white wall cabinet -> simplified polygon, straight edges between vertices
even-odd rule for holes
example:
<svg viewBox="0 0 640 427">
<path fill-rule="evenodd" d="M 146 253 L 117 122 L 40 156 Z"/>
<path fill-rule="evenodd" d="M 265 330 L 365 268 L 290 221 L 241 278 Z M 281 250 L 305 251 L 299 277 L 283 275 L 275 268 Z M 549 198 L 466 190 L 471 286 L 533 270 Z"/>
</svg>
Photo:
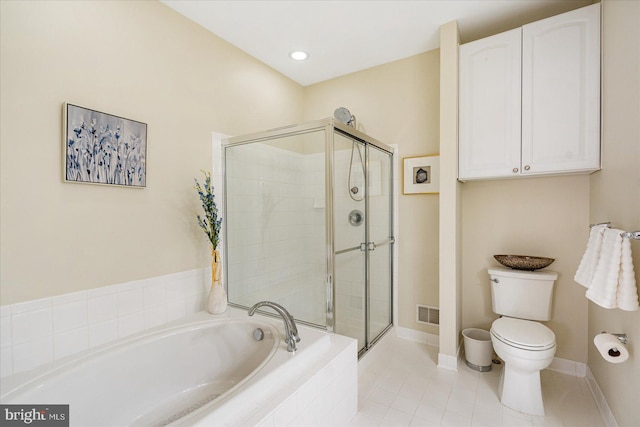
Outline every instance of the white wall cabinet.
<svg viewBox="0 0 640 427">
<path fill-rule="evenodd" d="M 512 169 L 519 168 L 521 160 L 521 36 L 522 30 L 517 29 L 466 44 L 460 46 L 459 93 L 459 178 L 490 178 L 513 175 Z"/>
<path fill-rule="evenodd" d="M 460 46 L 459 155 L 459 180 L 506 178 L 551 174 L 590 172 L 600 169 L 600 4 L 596 4 L 530 24 L 520 28 Z"/>
</svg>

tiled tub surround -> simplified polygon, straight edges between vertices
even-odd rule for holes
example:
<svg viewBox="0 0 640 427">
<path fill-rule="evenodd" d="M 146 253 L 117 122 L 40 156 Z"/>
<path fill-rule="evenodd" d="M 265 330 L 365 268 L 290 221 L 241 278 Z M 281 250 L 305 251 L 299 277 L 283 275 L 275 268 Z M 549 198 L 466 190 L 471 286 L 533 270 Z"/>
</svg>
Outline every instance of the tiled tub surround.
<svg viewBox="0 0 640 427">
<path fill-rule="evenodd" d="M 115 285 L 0 307 L 0 373 L 2 377 L 27 371 L 71 355 L 163 324 L 203 310 L 209 283 L 210 268 L 204 268 Z"/>
<path fill-rule="evenodd" d="M 299 328 L 301 338 L 296 355 L 288 352 L 282 338 L 282 320 L 260 316 L 248 317 L 246 311 L 232 308 L 217 317 L 202 311 L 185 318 L 56 362 L 54 371 L 44 368 L 8 378 L 3 381 L 3 403 L 38 400 L 53 401 L 60 398 L 71 404 L 71 420 L 81 425 L 163 425 L 169 421 L 174 425 L 278 425 L 346 425 L 357 411 L 357 360 L 355 340 L 303 326 Z M 250 333 L 255 327 L 262 327 L 266 334 L 264 341 L 256 342 Z M 127 387 L 129 395 L 122 395 L 122 381 L 133 381 Z M 102 403 L 109 402 L 121 408 L 114 413 Z M 93 385 L 100 389 L 88 396 L 85 390 Z M 150 361 L 129 372 L 141 359 Z M 203 375 L 210 382 L 201 385 Z M 15 389 L 16 385 L 24 385 L 22 389 Z"/>
</svg>

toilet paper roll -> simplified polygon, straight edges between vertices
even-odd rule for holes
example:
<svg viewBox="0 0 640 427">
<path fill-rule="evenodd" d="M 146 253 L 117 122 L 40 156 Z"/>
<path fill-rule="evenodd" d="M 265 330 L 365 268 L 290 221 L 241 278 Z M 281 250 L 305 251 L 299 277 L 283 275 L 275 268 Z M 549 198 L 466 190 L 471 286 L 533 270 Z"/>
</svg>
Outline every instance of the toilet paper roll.
<svg viewBox="0 0 640 427">
<path fill-rule="evenodd" d="M 624 344 L 619 341 L 617 337 L 611 334 L 602 333 L 595 336 L 594 343 L 599 352 L 606 361 L 612 363 L 621 363 L 627 360 L 629 356 L 629 354 Z"/>
</svg>

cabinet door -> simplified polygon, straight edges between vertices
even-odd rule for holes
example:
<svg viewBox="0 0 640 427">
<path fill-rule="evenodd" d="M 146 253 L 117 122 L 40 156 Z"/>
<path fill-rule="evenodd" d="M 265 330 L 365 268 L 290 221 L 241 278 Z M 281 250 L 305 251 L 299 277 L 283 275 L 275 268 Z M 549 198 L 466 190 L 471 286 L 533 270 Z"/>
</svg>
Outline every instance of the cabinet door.
<svg viewBox="0 0 640 427">
<path fill-rule="evenodd" d="M 521 108 L 521 28 L 462 45 L 459 49 L 459 175 L 460 180 L 511 176 L 518 175 L 520 166 Z"/>
<path fill-rule="evenodd" d="M 575 171 L 597 170 L 600 166 L 600 4 L 589 6 L 523 26 L 522 83 L 522 174 L 555 173 Z"/>
</svg>

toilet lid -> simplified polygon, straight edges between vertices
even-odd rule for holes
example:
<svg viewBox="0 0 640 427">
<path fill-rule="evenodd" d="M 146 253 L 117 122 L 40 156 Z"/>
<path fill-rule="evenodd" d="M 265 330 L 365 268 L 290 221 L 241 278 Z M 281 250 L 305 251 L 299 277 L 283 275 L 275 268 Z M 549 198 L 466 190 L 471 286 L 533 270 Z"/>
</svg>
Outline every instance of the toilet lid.
<svg viewBox="0 0 640 427">
<path fill-rule="evenodd" d="M 555 346 L 555 335 L 549 328 L 540 323 L 532 321 L 514 318 L 503 317 L 493 322 L 491 329 L 491 333 L 499 339 L 509 345 L 523 349 L 534 350 L 545 350 Z"/>
</svg>

